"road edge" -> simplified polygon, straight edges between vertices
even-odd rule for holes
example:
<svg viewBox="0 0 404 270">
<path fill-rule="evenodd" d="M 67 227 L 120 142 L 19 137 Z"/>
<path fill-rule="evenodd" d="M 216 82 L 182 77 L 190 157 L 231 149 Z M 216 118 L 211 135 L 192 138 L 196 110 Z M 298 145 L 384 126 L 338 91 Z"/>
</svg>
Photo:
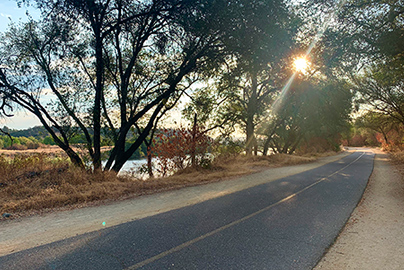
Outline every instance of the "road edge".
<svg viewBox="0 0 404 270">
<path fill-rule="evenodd" d="M 352 221 L 355 210 L 363 203 L 365 199 L 364 195 L 368 189 L 370 184 L 370 180 L 374 175 L 376 163 L 375 163 L 377 156 L 377 155 L 381 155 L 380 153 L 376 153 L 374 149 L 369 148 L 375 155 L 373 159 L 373 164 L 372 171 L 367 181 L 365 188 L 364 188 L 360 198 L 355 206 L 352 210 L 349 216 L 346 220 L 344 224 L 341 228 L 338 233 L 330 244 L 324 251 L 323 253 L 317 261 L 315 265 L 312 269 L 314 270 L 318 268 L 318 269 L 322 269 L 324 268 L 319 268 L 320 262 L 321 264 L 328 253 L 329 253 L 331 249 L 335 246 L 341 235 L 343 233 L 347 231 L 347 227 Z"/>
</svg>

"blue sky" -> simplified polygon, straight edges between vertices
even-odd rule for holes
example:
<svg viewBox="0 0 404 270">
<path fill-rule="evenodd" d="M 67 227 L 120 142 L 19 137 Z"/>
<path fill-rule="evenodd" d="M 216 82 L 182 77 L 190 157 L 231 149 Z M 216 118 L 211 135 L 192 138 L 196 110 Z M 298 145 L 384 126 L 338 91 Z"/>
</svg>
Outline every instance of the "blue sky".
<svg viewBox="0 0 404 270">
<path fill-rule="evenodd" d="M 27 21 L 28 17 L 27 18 L 26 12 L 28 11 L 30 15 L 34 18 L 39 18 L 39 11 L 32 7 L 28 7 L 23 6 L 19 9 L 15 0 L 0 0 L 0 32 L 6 31 L 7 27 L 10 22 L 10 18 L 14 22 L 18 23 L 20 21 Z M 10 128 L 17 129 L 22 129 L 35 126 L 40 125 L 40 122 L 32 115 L 22 111 L 16 113 L 14 117 L 8 118 L 0 119 L 0 127 L 6 126 Z"/>
<path fill-rule="evenodd" d="M 39 14 L 38 10 L 34 9 L 33 7 L 29 7 L 23 6 L 19 9 L 15 0 L 0 0 L 0 31 L 3 32 L 7 29 L 7 25 L 10 23 L 10 19 L 14 22 L 18 22 L 21 20 L 26 22 L 27 18 L 26 12 L 28 11 L 30 15 L 34 18 L 38 18 Z M 31 1 L 32 5 L 34 1 Z"/>
</svg>

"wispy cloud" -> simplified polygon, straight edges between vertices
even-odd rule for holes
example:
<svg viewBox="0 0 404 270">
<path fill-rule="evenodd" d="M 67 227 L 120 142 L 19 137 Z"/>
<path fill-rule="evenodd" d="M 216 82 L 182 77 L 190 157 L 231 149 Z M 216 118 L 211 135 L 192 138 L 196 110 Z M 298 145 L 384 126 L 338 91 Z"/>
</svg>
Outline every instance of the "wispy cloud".
<svg viewBox="0 0 404 270">
<path fill-rule="evenodd" d="M 8 18 L 12 18 L 13 17 L 9 14 L 0 13 L 0 16 Z"/>
</svg>

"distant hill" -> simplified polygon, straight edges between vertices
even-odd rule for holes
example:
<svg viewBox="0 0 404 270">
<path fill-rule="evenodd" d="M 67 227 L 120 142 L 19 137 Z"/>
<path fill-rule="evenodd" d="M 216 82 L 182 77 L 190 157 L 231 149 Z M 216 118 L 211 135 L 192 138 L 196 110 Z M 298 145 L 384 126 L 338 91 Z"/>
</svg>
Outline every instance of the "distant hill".
<svg viewBox="0 0 404 270">
<path fill-rule="evenodd" d="M 41 126 L 38 126 L 26 129 L 19 130 L 15 129 L 11 129 L 5 126 L 1 129 L 16 139 L 12 143 L 8 136 L 0 133 L 0 149 L 8 149 L 12 146 L 14 150 L 23 150 L 28 148 L 30 149 L 32 148 L 26 143 L 35 143 L 36 147 L 31 147 L 34 148 L 38 148 L 40 143 L 48 145 L 53 145 L 55 144 L 53 140 L 45 128 Z M 132 159 L 136 159 L 143 158 L 147 150 L 146 144 L 142 143 L 141 147 L 132 155 Z M 75 144 L 82 144 L 86 142 L 83 134 L 80 133 L 70 138 L 70 143 Z M 128 148 L 134 142 L 135 138 L 134 134 L 130 134 L 127 137 L 126 147 Z M 102 147 L 107 145 L 112 146 L 113 142 L 104 135 L 102 138 Z M 23 148 L 14 149 L 17 144 L 21 144 Z M 106 134 L 108 130 L 106 129 L 102 129 L 102 132 Z M 93 133 L 89 127 L 88 131 L 91 136 Z M 59 134 L 56 129 L 55 130 L 56 134 Z"/>
<path fill-rule="evenodd" d="M 42 139 L 48 136 L 49 136 L 49 134 L 46 129 L 42 126 L 36 126 L 31 128 L 19 130 L 15 129 L 9 129 L 9 128 L 5 126 L 1 129 L 5 132 L 9 133 L 11 136 L 16 137 L 31 137 L 31 136 L 38 139 Z"/>
</svg>

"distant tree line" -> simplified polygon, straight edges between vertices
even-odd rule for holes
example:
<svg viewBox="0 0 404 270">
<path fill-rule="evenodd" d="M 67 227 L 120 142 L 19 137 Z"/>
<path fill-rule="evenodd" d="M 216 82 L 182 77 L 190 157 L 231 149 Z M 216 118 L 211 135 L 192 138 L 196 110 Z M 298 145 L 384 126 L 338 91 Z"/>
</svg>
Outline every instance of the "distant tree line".
<svg viewBox="0 0 404 270">
<path fill-rule="evenodd" d="M 32 137 L 10 137 L 5 135 L 1 135 L 3 136 L 0 136 L 0 149 L 17 150 L 36 149 L 40 147 L 43 142 L 31 136 Z"/>
<path fill-rule="evenodd" d="M 0 149 L 17 150 L 36 149 L 50 145 L 56 145 L 53 139 L 48 133 L 44 127 L 40 126 L 36 126 L 31 128 L 23 129 L 11 129 L 6 126 L 0 129 L 7 135 L 0 135 Z M 76 134 L 70 138 L 70 143 L 74 146 L 79 147 L 86 143 L 86 141 L 83 134 Z M 131 159 L 136 159 L 145 158 L 147 153 L 147 147 L 144 143 L 139 148 L 131 157 Z M 103 136 L 102 139 L 102 146 L 111 146 L 112 144 L 107 138 Z M 130 144 L 135 140 L 135 136 L 134 136 L 127 141 L 126 147 L 130 147 Z M 89 132 L 91 133 L 91 129 Z"/>
</svg>

